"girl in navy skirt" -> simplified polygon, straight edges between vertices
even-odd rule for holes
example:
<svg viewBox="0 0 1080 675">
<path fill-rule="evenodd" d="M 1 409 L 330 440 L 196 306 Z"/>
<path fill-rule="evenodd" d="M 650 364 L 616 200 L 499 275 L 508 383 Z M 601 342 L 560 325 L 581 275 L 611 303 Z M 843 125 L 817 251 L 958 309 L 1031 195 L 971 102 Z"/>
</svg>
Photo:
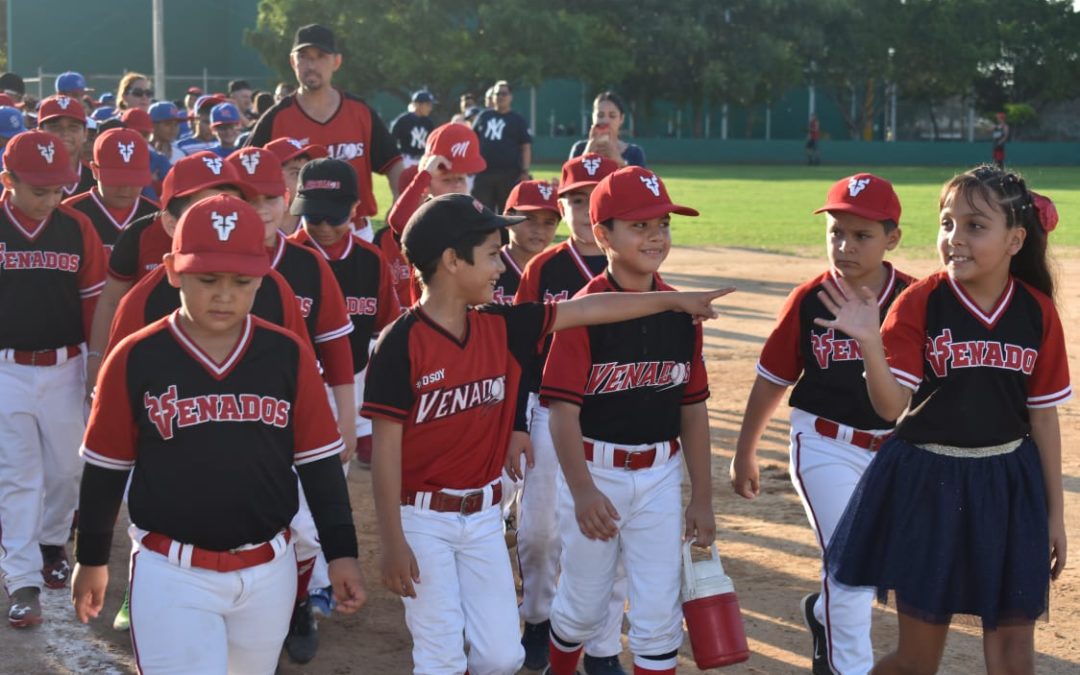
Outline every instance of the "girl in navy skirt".
<svg viewBox="0 0 1080 675">
<path fill-rule="evenodd" d="M 868 289 L 851 290 L 840 279 L 820 296 L 835 318 L 815 320 L 859 340 L 873 409 L 886 420 L 902 418 L 857 487 L 827 550 L 828 573 L 842 585 L 876 587 L 882 601 L 893 591 L 899 613 L 899 646 L 876 665 L 874 673 L 937 672 L 953 614 L 972 615 L 982 622 L 987 672 L 1031 673 L 1034 668 L 1034 622 L 1047 611 L 1049 581 L 1058 577 L 1066 562 L 1060 434 L 1056 407 L 1071 397 L 1063 331 L 1053 300 L 1053 280 L 1046 263 L 1047 236 L 1058 220 L 1052 202 L 1030 191 L 1018 175 L 985 165 L 950 180 L 941 191 L 938 247 L 945 269 L 909 287 L 896 299 L 879 331 L 877 300 Z"/>
</svg>

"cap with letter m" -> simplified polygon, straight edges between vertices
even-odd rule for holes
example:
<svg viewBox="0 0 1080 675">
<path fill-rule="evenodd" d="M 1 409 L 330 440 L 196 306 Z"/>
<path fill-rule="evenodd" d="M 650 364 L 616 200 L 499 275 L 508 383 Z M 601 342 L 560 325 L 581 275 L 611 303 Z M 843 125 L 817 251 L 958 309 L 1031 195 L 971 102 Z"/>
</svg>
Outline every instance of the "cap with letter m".
<svg viewBox="0 0 1080 675">
<path fill-rule="evenodd" d="M 172 241 L 173 266 L 177 273 L 232 273 L 250 276 L 262 276 L 268 273 L 271 264 L 264 245 L 264 224 L 257 211 L 242 199 L 228 195 L 215 195 L 201 200 L 190 207 L 179 220 Z"/>
<path fill-rule="evenodd" d="M 450 171 L 454 173 L 473 174 L 480 173 L 486 169 L 486 162 L 480 153 L 479 139 L 475 132 L 468 126 L 456 123 L 448 123 L 438 127 L 428 136 L 425 152 L 429 155 L 439 155 L 446 158 L 451 164 Z"/>
</svg>

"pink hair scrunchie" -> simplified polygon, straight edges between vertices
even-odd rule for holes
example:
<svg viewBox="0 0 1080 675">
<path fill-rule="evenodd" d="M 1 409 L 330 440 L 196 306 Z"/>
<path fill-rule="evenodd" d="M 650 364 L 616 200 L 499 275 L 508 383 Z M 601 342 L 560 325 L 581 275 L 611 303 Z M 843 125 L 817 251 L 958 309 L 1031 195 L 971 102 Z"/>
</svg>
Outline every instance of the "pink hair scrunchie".
<svg viewBox="0 0 1080 675">
<path fill-rule="evenodd" d="M 1059 221 L 1059 216 L 1056 207 L 1051 199 L 1035 192 L 1031 192 L 1032 201 L 1038 215 L 1038 218 L 1044 232 L 1048 234 L 1055 229 Z"/>
</svg>

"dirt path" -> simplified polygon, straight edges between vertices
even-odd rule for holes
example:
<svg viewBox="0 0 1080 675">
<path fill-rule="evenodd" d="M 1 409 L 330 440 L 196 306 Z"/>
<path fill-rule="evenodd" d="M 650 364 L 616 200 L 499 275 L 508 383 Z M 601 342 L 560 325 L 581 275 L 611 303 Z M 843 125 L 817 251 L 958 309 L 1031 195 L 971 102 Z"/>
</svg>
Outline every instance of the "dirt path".
<svg viewBox="0 0 1080 675">
<path fill-rule="evenodd" d="M 788 477 L 786 409 L 770 423 L 760 449 L 763 474 L 762 495 L 751 503 L 733 495 L 727 480 L 728 465 L 760 347 L 785 296 L 795 284 L 824 270 L 822 258 L 798 257 L 717 248 L 713 249 L 675 249 L 665 267 L 667 280 L 678 288 L 736 286 L 740 291 L 722 300 L 722 318 L 706 325 L 706 356 L 713 395 L 709 403 L 714 456 L 714 499 L 721 552 L 738 591 L 753 655 L 749 661 L 724 672 L 782 674 L 808 671 L 810 640 L 798 613 L 798 598 L 815 588 L 820 555 Z M 410 642 L 400 602 L 377 584 L 377 550 L 369 473 L 354 469 L 349 480 L 360 538 L 364 570 L 369 580 L 370 602 L 358 616 L 330 618 L 319 625 L 322 643 L 318 658 L 305 668 L 282 663 L 280 674 L 403 674 L 411 671 Z M 126 577 L 127 542 L 122 527 L 118 527 L 111 568 L 113 582 L 104 617 L 89 628 L 76 624 L 62 591 L 46 591 L 46 625 L 26 633 L 0 628 L 0 673 L 128 673 L 133 671 L 128 635 L 114 633 L 108 625 L 121 597 L 120 585 Z M 1065 674 L 1080 670 L 1080 643 L 1074 635 L 1080 623 L 1080 554 L 1074 554 L 1072 566 L 1051 590 L 1051 620 L 1036 627 L 1037 673 Z M 1074 547 L 1080 546 L 1080 454 L 1072 450 L 1080 439 L 1080 409 L 1074 401 L 1061 409 L 1068 536 Z M 1059 260 L 1061 289 L 1058 301 L 1066 328 L 1074 379 L 1080 378 L 1080 251 Z M 976 630 L 960 626 L 951 633 L 941 672 L 959 675 L 982 671 L 981 641 Z M 889 608 L 874 611 L 874 642 L 879 653 L 895 644 L 896 616 Z M 896 258 L 897 266 L 918 276 L 936 268 L 935 261 Z M 680 655 L 679 673 L 696 673 L 687 642 Z"/>
</svg>

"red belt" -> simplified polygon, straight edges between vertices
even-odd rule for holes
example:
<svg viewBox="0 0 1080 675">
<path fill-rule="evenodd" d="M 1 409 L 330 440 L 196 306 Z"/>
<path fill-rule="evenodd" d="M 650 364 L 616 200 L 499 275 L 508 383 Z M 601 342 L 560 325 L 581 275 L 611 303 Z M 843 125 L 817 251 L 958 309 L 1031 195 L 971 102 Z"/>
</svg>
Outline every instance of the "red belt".
<svg viewBox="0 0 1080 675">
<path fill-rule="evenodd" d="M 821 435 L 830 438 L 848 442 L 856 446 L 875 453 L 892 434 L 876 435 L 863 431 L 852 429 L 851 438 L 848 440 L 841 438 L 841 424 L 819 417 L 815 419 L 814 426 L 816 432 Z"/>
<path fill-rule="evenodd" d="M 621 448 L 615 448 L 612 455 L 612 467 L 634 471 L 653 467 L 658 452 L 655 447 L 649 450 L 637 451 Z M 583 441 L 586 461 L 593 461 L 594 455 L 594 443 L 587 441 Z M 677 438 L 671 442 L 670 456 L 674 456 L 681 449 Z"/>
<path fill-rule="evenodd" d="M 491 490 L 491 504 L 486 503 L 484 490 L 477 490 L 461 495 L 449 494 L 441 491 L 430 493 L 422 492 L 402 493 L 402 505 L 409 505 L 416 506 L 421 500 L 422 495 L 430 494 L 431 496 L 426 508 L 432 511 L 458 513 L 464 515 L 468 515 L 476 513 L 491 505 L 500 504 L 502 496 L 502 488 L 501 483 L 495 483 Z"/>
<path fill-rule="evenodd" d="M 36 366 L 53 366 L 74 358 L 81 353 L 80 347 L 74 345 L 55 349 L 51 349 L 31 351 L 19 350 L 6 350 L 10 355 L 9 359 L 19 365 Z"/>
<path fill-rule="evenodd" d="M 185 547 L 191 549 L 190 566 L 221 572 L 231 572 L 263 564 L 272 561 L 276 555 L 273 545 L 269 542 L 247 549 L 232 551 L 213 551 L 178 542 L 162 534 L 152 532 L 145 535 L 141 540 L 141 546 L 171 559 L 170 554 L 174 542 L 179 546 L 177 556 L 182 560 L 185 556 Z M 283 533 L 286 545 L 290 538 L 290 532 L 287 528 Z"/>
</svg>

